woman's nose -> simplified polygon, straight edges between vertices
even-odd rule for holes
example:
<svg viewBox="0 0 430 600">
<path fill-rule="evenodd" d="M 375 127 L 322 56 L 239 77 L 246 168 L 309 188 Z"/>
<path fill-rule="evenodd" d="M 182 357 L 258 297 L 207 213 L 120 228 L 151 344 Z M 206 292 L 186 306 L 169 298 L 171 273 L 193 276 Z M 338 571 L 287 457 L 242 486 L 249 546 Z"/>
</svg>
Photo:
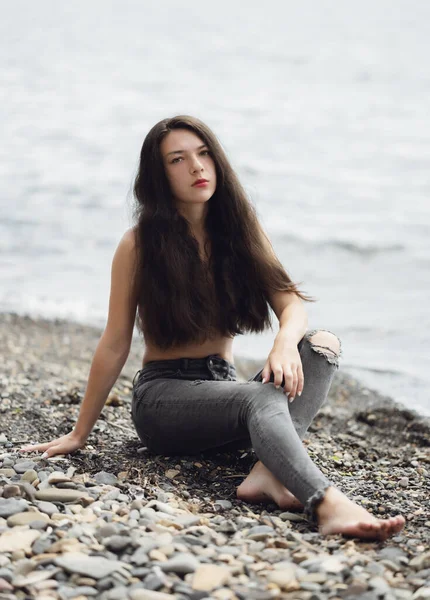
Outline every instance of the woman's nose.
<svg viewBox="0 0 430 600">
<path fill-rule="evenodd" d="M 191 167 L 192 172 L 199 171 L 197 170 L 202 170 L 202 166 L 199 160 L 197 158 L 193 160 Z"/>
</svg>

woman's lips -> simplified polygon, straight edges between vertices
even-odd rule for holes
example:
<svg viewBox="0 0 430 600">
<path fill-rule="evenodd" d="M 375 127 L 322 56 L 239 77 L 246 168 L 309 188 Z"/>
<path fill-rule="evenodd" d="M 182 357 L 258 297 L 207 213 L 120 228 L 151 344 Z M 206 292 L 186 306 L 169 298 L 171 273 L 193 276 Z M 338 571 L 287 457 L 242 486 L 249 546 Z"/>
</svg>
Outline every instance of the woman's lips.
<svg viewBox="0 0 430 600">
<path fill-rule="evenodd" d="M 208 185 L 208 182 L 206 181 L 198 183 L 197 183 L 192 186 L 194 187 L 204 187 Z"/>
</svg>

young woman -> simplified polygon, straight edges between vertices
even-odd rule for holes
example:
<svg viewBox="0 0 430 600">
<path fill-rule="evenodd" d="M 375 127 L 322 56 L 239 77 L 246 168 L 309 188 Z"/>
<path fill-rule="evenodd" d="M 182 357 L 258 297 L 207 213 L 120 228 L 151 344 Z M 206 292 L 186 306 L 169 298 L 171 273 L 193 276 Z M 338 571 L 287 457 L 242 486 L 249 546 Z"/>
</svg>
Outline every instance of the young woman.
<svg viewBox="0 0 430 600">
<path fill-rule="evenodd" d="M 135 321 L 146 342 L 142 366 L 133 381 L 132 418 L 139 436 L 150 451 L 167 455 L 196 453 L 210 448 L 253 447 L 259 460 L 237 490 L 237 497 L 248 502 L 274 501 L 282 508 L 301 508 L 318 521 L 321 533 L 340 533 L 357 537 L 384 539 L 403 528 L 404 517 L 377 519 L 334 487 L 309 457 L 301 441 L 328 393 L 341 351 L 339 338 L 326 330 L 308 331 L 304 301 L 311 300 L 293 283 L 278 260 L 217 138 L 203 122 L 188 116 L 179 116 L 159 121 L 144 139 L 134 189 L 136 200 L 136 226 L 125 233 L 113 257 L 108 321 L 93 358 L 86 390 L 76 427 L 69 434 L 47 443 L 26 447 L 22 451 L 43 451 L 46 456 L 69 453 L 83 447 L 128 356 Z M 260 332 L 271 325 L 269 305 L 279 320 L 279 329 L 263 369 L 247 382 L 237 382 L 232 350 L 233 336 L 247 332 Z"/>
</svg>

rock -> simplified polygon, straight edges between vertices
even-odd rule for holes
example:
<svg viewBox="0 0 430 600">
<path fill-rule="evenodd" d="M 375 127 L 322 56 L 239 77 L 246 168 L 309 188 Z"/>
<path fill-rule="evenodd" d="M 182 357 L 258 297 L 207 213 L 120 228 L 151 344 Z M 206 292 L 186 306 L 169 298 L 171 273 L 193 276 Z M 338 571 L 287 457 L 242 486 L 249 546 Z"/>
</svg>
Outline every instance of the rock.
<svg viewBox="0 0 430 600">
<path fill-rule="evenodd" d="M 282 568 L 268 573 L 267 578 L 270 583 L 274 583 L 284 591 L 295 591 L 300 589 L 300 585 L 297 580 L 295 574 L 295 569 L 291 566 Z"/>
<path fill-rule="evenodd" d="M 233 506 L 231 502 L 227 500 L 223 500 L 221 499 L 215 501 L 215 507 L 218 507 L 224 510 L 228 510 L 232 508 L 232 506 Z"/>
<path fill-rule="evenodd" d="M 193 573 L 201 563 L 198 560 L 194 555 L 187 553 L 179 553 L 170 559 L 165 562 L 161 562 L 157 565 L 165 572 L 173 572 L 177 574 L 182 574 Z"/>
<path fill-rule="evenodd" d="M 420 587 L 420 588 L 416 590 L 412 597 L 412 600 L 426 600 L 430 599 L 430 587 Z"/>
<path fill-rule="evenodd" d="M 97 483 L 107 485 L 116 485 L 118 482 L 118 478 L 113 474 L 103 471 L 101 471 L 94 475 L 94 479 Z"/>
<path fill-rule="evenodd" d="M 27 471 L 35 469 L 35 467 L 38 467 L 36 463 L 32 461 L 21 461 L 23 462 L 18 462 L 14 464 L 14 469 L 16 473 L 23 474 Z"/>
<path fill-rule="evenodd" d="M 69 572 L 88 576 L 98 580 L 122 568 L 122 563 L 102 557 L 89 556 L 82 553 L 69 553 L 55 559 L 55 564 Z"/>
<path fill-rule="evenodd" d="M 21 495 L 21 490 L 19 486 L 18 485 L 8 484 L 10 485 L 5 485 L 3 489 L 3 498 L 20 497 Z"/>
<path fill-rule="evenodd" d="M 323 561 L 321 564 L 321 569 L 329 573 L 335 574 L 339 573 L 344 569 L 345 565 L 340 559 L 335 556 L 331 556 Z"/>
<path fill-rule="evenodd" d="M 0 517 L 7 518 L 12 515 L 18 513 L 24 512 L 28 509 L 28 505 L 26 501 L 22 499 L 9 498 L 7 499 L 0 498 Z"/>
<path fill-rule="evenodd" d="M 257 526 L 250 529 L 248 533 L 247 538 L 257 541 L 263 541 L 269 537 L 273 536 L 276 533 L 272 527 L 262 525 L 264 526 Z"/>
<path fill-rule="evenodd" d="M 51 502 L 60 502 L 64 503 L 71 502 L 76 502 L 84 498 L 88 498 L 88 494 L 85 492 L 77 490 L 60 489 L 54 488 L 49 488 L 51 489 L 38 490 L 35 495 L 36 499 Z"/>
<path fill-rule="evenodd" d="M 135 565 L 140 566 L 147 564 L 149 560 L 149 558 L 145 548 L 138 548 L 130 558 L 130 562 Z"/>
<path fill-rule="evenodd" d="M 37 511 L 29 511 L 22 513 L 18 513 L 9 517 L 7 520 L 7 525 L 10 527 L 27 525 L 33 522 L 38 521 L 48 522 L 50 520 L 48 516 L 44 514 Z"/>
<path fill-rule="evenodd" d="M 414 557 L 410 560 L 409 565 L 411 567 L 418 571 L 430 568 L 430 551 L 429 551 Z"/>
<path fill-rule="evenodd" d="M 3 476 L 7 478 L 11 478 L 15 476 L 17 474 L 15 470 L 12 468 L 0 468 L 0 476 Z"/>
<path fill-rule="evenodd" d="M 302 521 L 306 521 L 306 519 L 301 515 L 296 513 L 288 512 L 288 511 L 280 514 L 279 517 L 284 521 L 298 522 Z"/>
<path fill-rule="evenodd" d="M 19 587 L 24 587 L 36 584 L 51 578 L 60 570 L 58 569 L 42 571 L 34 571 L 26 575 L 19 575 L 14 578 L 12 582 L 14 586 Z"/>
<path fill-rule="evenodd" d="M 51 473 L 50 473 L 47 479 L 48 483 L 52 485 L 59 483 L 67 483 L 71 482 L 71 479 L 65 475 L 62 471 L 55 471 Z"/>
<path fill-rule="evenodd" d="M 196 569 L 193 577 L 192 586 L 193 590 L 209 591 L 209 592 L 228 583 L 231 575 L 230 570 L 226 567 L 210 564 L 201 564 Z"/>
<path fill-rule="evenodd" d="M 7 591 L 11 591 L 13 590 L 13 586 L 12 586 L 4 579 L 0 577 L 0 592 Z"/>
<path fill-rule="evenodd" d="M 24 530 L 20 527 L 13 527 L 13 528 L 4 532 L 0 536 L 0 553 L 5 552 L 13 552 L 22 550 L 25 552 L 30 552 L 32 543 L 40 536 L 40 532 L 33 530 Z"/>
<path fill-rule="evenodd" d="M 109 537 L 104 540 L 104 545 L 110 550 L 115 552 L 119 552 L 125 548 L 132 543 L 131 537 L 118 535 L 114 535 Z"/>
<path fill-rule="evenodd" d="M 145 589 L 150 590 L 156 591 L 163 587 L 166 583 L 167 579 L 163 572 L 158 573 L 154 572 L 147 575 L 144 580 L 144 585 Z"/>
<path fill-rule="evenodd" d="M 47 502 L 41 501 L 36 503 L 36 505 L 40 512 L 44 513 L 50 516 L 53 514 L 58 512 L 58 509 L 56 505 L 50 502 Z"/>
<path fill-rule="evenodd" d="M 134 589 L 129 592 L 129 596 L 130 600 L 172 600 L 172 595 L 156 591 L 141 589 Z"/>
<path fill-rule="evenodd" d="M 165 476 L 170 479 L 174 479 L 180 472 L 179 470 L 175 469 L 167 469 L 169 470 L 165 471 Z"/>
<path fill-rule="evenodd" d="M 378 558 L 391 560 L 397 563 L 399 558 L 406 558 L 406 556 L 403 550 L 402 549 L 395 546 L 388 546 L 390 547 L 383 548 L 379 553 Z"/>
<path fill-rule="evenodd" d="M 29 483 L 31 483 L 35 481 L 38 478 L 37 473 L 34 469 L 30 469 L 30 470 L 25 471 L 21 478 L 21 481 L 25 481 Z"/>
</svg>

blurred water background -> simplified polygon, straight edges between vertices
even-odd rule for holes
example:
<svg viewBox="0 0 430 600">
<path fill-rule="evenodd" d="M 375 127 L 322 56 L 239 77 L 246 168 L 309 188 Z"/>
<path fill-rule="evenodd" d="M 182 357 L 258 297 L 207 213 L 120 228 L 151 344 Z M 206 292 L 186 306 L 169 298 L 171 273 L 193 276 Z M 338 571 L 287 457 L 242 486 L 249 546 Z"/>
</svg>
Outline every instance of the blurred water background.
<svg viewBox="0 0 430 600">
<path fill-rule="evenodd" d="M 306 291 L 320 299 L 308 307 L 311 327 L 330 329 L 343 339 L 343 368 L 367 384 L 424 413 L 430 414 L 430 315 L 430 131 L 428 117 L 430 90 L 430 4 L 419 0 L 343 3 L 333 0 L 248 3 L 221 0 L 215 3 L 78 0 L 68 4 L 42 0 L 35 4 L 20 0 L 5 6 L 0 23 L 0 82 L 2 142 L 0 146 L 0 311 L 64 318 L 104 326 L 106 321 L 112 256 L 121 235 L 131 225 L 131 190 L 142 140 L 151 126 L 164 117 L 183 113 L 197 116 L 211 126 L 220 139 L 251 198 L 283 264 Z M 236 337 L 234 355 L 265 360 L 275 334 Z"/>
</svg>

